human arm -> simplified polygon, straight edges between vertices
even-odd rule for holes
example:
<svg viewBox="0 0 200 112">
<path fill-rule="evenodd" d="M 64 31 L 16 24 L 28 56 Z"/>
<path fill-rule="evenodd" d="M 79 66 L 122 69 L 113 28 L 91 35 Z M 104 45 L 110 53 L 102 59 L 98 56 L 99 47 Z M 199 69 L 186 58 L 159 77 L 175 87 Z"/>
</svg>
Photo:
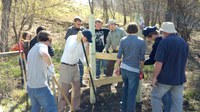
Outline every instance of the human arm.
<svg viewBox="0 0 200 112">
<path fill-rule="evenodd" d="M 143 72 L 144 65 L 145 57 L 146 48 L 146 44 L 145 40 L 142 44 L 142 46 L 140 50 L 140 71 Z"/>
<path fill-rule="evenodd" d="M 65 37 L 66 40 L 69 36 L 70 36 L 72 31 L 71 32 L 71 28 L 70 26 L 67 30 Z"/>
<path fill-rule="evenodd" d="M 111 45 L 111 36 L 108 34 L 106 41 L 106 44 L 104 49 L 103 52 L 108 52 L 108 50 Z"/>
<path fill-rule="evenodd" d="M 153 75 L 152 83 L 153 87 L 156 87 L 157 82 L 157 78 L 161 70 L 163 63 L 161 62 L 156 61 L 155 64 Z"/>
<path fill-rule="evenodd" d="M 81 45 L 81 44 L 80 40 L 78 43 L 77 39 L 77 35 L 73 35 L 69 36 L 69 37 L 66 41 L 65 47 L 65 51 L 72 53 L 78 48 L 80 48 L 76 46 Z"/>
<path fill-rule="evenodd" d="M 11 47 L 11 51 L 18 51 L 19 50 L 19 46 L 20 45 L 16 44 Z"/>
<path fill-rule="evenodd" d="M 55 56 L 54 55 L 54 50 L 52 46 L 50 46 L 52 45 L 48 46 L 48 52 L 51 57 Z"/>
<path fill-rule="evenodd" d="M 145 65 L 153 65 L 155 62 L 154 58 L 155 56 L 158 45 L 158 43 L 154 43 L 153 47 L 152 45 L 152 50 L 149 56 L 149 59 L 145 60 Z"/>
<path fill-rule="evenodd" d="M 120 45 L 117 56 L 116 67 L 115 73 L 118 77 L 120 74 L 120 64 L 123 52 L 123 46 L 122 41 L 121 39 Z"/>
<path fill-rule="evenodd" d="M 47 51 L 44 47 L 41 47 L 39 50 L 39 52 L 43 60 L 47 65 L 48 66 L 48 70 L 50 77 L 53 77 L 55 75 L 54 66 L 52 63 L 51 58 Z"/>
<path fill-rule="evenodd" d="M 155 58 L 156 62 L 155 62 L 153 75 L 152 84 L 153 87 L 156 87 L 157 81 L 157 79 L 162 69 L 163 64 L 165 61 L 167 56 L 166 53 L 166 48 L 165 50 L 166 45 L 162 42 L 160 42 L 160 45 L 159 43 L 158 48 L 156 52 Z"/>
</svg>

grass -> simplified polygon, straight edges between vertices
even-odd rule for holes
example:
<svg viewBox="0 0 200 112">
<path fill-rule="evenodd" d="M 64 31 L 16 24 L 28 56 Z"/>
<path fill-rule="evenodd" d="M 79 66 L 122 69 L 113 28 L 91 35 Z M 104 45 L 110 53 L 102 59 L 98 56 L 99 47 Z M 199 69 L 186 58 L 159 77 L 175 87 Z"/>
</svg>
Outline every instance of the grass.
<svg viewBox="0 0 200 112">
<path fill-rule="evenodd" d="M 24 90 L 20 88 L 17 88 L 17 84 L 21 81 L 17 78 L 20 77 L 20 69 L 18 63 L 18 58 L 19 57 L 16 56 L 12 57 L 0 58 L 0 65 L 1 63 L 0 70 L 0 104 L 1 105 L 5 112 L 21 112 L 26 111 L 24 112 L 30 111 L 30 106 L 26 109 L 26 95 Z M 189 105 L 188 111 L 195 111 L 200 110 L 199 108 L 200 102 L 199 103 L 200 97 L 200 89 L 199 91 L 200 82 L 199 84 L 200 79 L 198 58 L 196 58 L 199 53 L 199 49 L 200 45 L 199 39 L 195 39 L 190 46 L 190 50 L 191 49 L 187 73 L 188 81 L 185 86 L 185 90 L 184 95 L 185 100 L 188 101 Z M 49 23 L 49 27 L 46 29 L 52 29 L 52 32 L 56 32 L 57 33 L 53 33 L 53 46 L 55 51 L 55 55 L 53 58 L 53 62 L 55 66 L 56 73 L 59 73 L 59 69 L 60 61 L 64 47 L 65 43 L 64 37 L 65 33 L 65 29 L 61 26 L 53 24 L 51 26 Z M 145 74 L 145 79 L 146 81 L 150 81 L 152 76 L 153 66 L 154 65 L 150 66 L 145 66 L 144 70 Z M 30 100 L 29 103 L 30 104 Z"/>
</svg>

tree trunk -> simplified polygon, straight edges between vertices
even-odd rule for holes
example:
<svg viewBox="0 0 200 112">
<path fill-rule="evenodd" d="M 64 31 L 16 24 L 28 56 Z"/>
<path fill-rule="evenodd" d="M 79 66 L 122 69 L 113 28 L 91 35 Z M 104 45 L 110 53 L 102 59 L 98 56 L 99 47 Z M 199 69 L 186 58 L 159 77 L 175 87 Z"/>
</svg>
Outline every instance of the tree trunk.
<svg viewBox="0 0 200 112">
<path fill-rule="evenodd" d="M 167 10 L 165 14 L 165 21 L 172 21 L 173 15 L 173 10 L 174 12 L 173 5 L 174 7 L 174 2 L 173 1 L 175 0 L 167 0 Z"/>
<path fill-rule="evenodd" d="M 142 0 L 142 2 L 144 13 L 145 26 L 149 26 L 150 22 L 150 2 L 147 0 Z"/>
<path fill-rule="evenodd" d="M 12 0 L 2 0 L 2 20 L 1 24 L 2 23 L 1 27 L 0 40 L 1 41 L 0 44 L 1 48 L 0 46 L 0 51 L 3 52 L 8 51 L 8 40 L 9 24 L 10 18 L 11 8 Z"/>
<path fill-rule="evenodd" d="M 126 25 L 127 21 L 126 16 L 125 4 L 125 0 L 123 0 L 123 4 L 122 2 L 123 6 L 123 10 L 124 20 L 123 24 Z"/>
<path fill-rule="evenodd" d="M 108 9 L 107 0 L 103 0 L 103 19 L 104 17 L 106 22 L 107 22 L 109 18 L 108 17 Z"/>
</svg>

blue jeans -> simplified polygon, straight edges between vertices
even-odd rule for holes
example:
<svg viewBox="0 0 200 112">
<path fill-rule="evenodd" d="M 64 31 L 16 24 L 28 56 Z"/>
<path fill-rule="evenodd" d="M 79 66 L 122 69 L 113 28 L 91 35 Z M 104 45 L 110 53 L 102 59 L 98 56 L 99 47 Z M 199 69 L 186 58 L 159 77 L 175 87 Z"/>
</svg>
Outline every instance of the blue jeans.
<svg viewBox="0 0 200 112">
<path fill-rule="evenodd" d="M 49 88 L 50 87 L 36 88 L 29 88 L 27 85 L 28 94 L 30 98 L 31 104 L 31 112 L 40 112 L 42 106 L 42 108 L 43 108 L 45 112 L 57 112 L 57 106 L 53 95 Z"/>
<path fill-rule="evenodd" d="M 122 112 L 133 112 L 135 111 L 136 101 L 136 96 L 138 88 L 139 82 L 139 73 L 132 72 L 124 69 L 121 69 L 121 72 L 124 85 L 123 86 L 122 104 L 122 109 L 121 107 Z"/>
<path fill-rule="evenodd" d="M 169 90 L 167 93 L 166 92 L 162 98 L 162 102 L 164 107 L 163 112 L 170 112 L 171 106 L 172 104 L 171 93 Z"/>
<path fill-rule="evenodd" d="M 170 112 L 183 112 L 183 85 L 176 85 L 178 86 L 168 85 L 159 83 L 158 82 L 157 87 L 153 87 L 151 94 L 151 100 L 152 112 L 162 112 L 162 103 L 161 99 L 164 95 L 165 94 L 169 91 L 171 93 L 171 97 L 172 101 Z"/>
<path fill-rule="evenodd" d="M 82 84 L 82 81 L 84 72 L 84 68 L 83 63 L 79 60 L 78 64 L 79 66 L 80 78 L 80 84 Z"/>
<path fill-rule="evenodd" d="M 103 66 L 104 70 L 104 74 L 108 73 L 106 72 L 107 66 L 108 61 L 107 60 L 97 59 L 96 60 L 96 77 L 99 78 L 101 73 L 101 64 Z"/>
</svg>

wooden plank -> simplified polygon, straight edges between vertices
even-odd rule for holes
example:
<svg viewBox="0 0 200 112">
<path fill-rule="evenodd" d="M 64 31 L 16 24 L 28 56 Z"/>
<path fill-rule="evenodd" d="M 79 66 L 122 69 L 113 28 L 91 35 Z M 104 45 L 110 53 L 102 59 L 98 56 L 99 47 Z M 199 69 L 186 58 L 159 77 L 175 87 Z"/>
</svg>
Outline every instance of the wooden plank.
<svg viewBox="0 0 200 112">
<path fill-rule="evenodd" d="M 117 60 L 117 53 L 102 53 L 96 52 L 96 59 L 100 59 L 111 60 Z M 149 55 L 145 55 L 145 59 L 148 59 L 149 57 Z"/>
<path fill-rule="evenodd" d="M 5 57 L 12 56 L 19 55 L 19 51 L 14 51 L 10 52 L 4 52 L 0 53 L 0 57 Z"/>
<path fill-rule="evenodd" d="M 122 82 L 122 76 L 120 75 L 121 76 L 117 76 L 107 77 L 103 79 L 100 79 L 94 80 L 94 86 L 97 87 L 97 86 L 110 84 L 118 82 Z M 90 86 L 91 86 L 91 85 L 90 84 Z"/>
<path fill-rule="evenodd" d="M 99 59 L 112 60 L 117 60 L 117 53 L 100 53 L 96 52 L 96 58 Z"/>
</svg>

